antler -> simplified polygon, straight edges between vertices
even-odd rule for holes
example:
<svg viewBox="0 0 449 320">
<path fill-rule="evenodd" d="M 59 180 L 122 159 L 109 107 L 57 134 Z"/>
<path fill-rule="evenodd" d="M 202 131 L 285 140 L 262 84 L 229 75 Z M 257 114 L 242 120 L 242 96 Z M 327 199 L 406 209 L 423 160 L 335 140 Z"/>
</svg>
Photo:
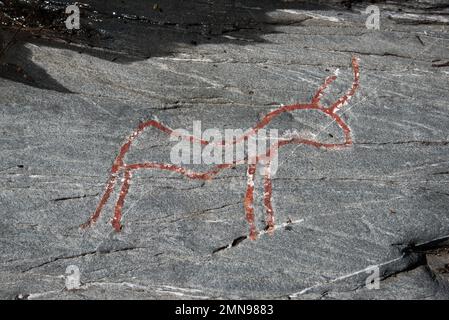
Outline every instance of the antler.
<svg viewBox="0 0 449 320">
<path fill-rule="evenodd" d="M 328 108 L 324 108 L 326 112 L 331 113 L 335 113 L 337 109 L 339 109 L 344 105 L 349 102 L 349 101 L 354 95 L 356 91 L 359 86 L 359 76 L 360 78 L 359 69 L 358 58 L 354 57 L 352 59 L 352 66 L 354 75 L 354 79 L 353 83 L 351 87 L 346 94 L 341 97 Z M 312 104 L 319 105 L 321 101 L 321 98 L 325 89 L 327 89 L 329 85 L 337 79 L 337 75 L 336 74 L 326 78 L 324 82 L 317 91 L 312 99 Z"/>
<path fill-rule="evenodd" d="M 344 105 L 349 102 L 349 101 L 354 95 L 356 91 L 359 86 L 359 67 L 358 60 L 355 56 L 352 59 L 352 64 L 354 76 L 354 80 L 352 86 L 345 95 L 340 98 L 329 108 L 328 107 L 329 112 L 333 113 Z"/>
<path fill-rule="evenodd" d="M 337 75 L 333 75 L 328 77 L 327 77 L 324 82 L 317 91 L 312 99 L 312 104 L 319 104 L 324 91 L 329 85 L 337 79 Z"/>
</svg>

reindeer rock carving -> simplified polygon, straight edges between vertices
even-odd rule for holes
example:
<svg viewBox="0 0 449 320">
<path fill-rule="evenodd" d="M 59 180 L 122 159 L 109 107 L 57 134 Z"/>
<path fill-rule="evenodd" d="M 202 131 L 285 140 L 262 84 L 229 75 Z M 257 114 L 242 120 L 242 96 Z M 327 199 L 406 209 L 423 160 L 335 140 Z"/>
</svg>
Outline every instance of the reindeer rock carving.
<svg viewBox="0 0 449 320">
<path fill-rule="evenodd" d="M 236 140 L 230 142 L 234 144 L 239 143 L 252 136 L 267 125 L 276 117 L 285 112 L 291 112 L 297 110 L 318 110 L 337 124 L 343 133 L 344 141 L 337 143 L 327 143 L 295 136 L 277 141 L 263 154 L 258 155 L 250 164 L 245 161 L 235 161 L 214 166 L 210 171 L 197 172 L 172 164 L 152 162 L 126 163 L 125 158 L 133 143 L 145 129 L 152 127 L 169 135 L 174 134 L 173 130 L 156 120 L 151 120 L 141 123 L 136 130 L 132 133 L 121 147 L 119 153 L 113 163 L 104 193 L 101 198 L 94 213 L 82 227 L 89 227 L 98 220 L 104 207 L 112 194 L 117 183 L 121 181 L 120 193 L 115 205 L 112 226 L 117 231 L 122 230 L 121 219 L 126 197 L 129 191 L 133 172 L 146 169 L 171 171 L 182 175 L 190 179 L 211 180 L 221 171 L 239 164 L 247 164 L 247 187 L 243 203 L 249 228 L 249 238 L 253 240 L 257 238 L 258 233 L 255 223 L 254 204 L 254 180 L 257 164 L 263 163 L 265 168 L 263 177 L 264 181 L 263 185 L 264 189 L 263 202 L 266 212 L 266 230 L 271 233 L 275 227 L 272 199 L 273 192 L 270 165 L 270 161 L 280 147 L 290 144 L 300 144 L 318 148 L 335 149 L 344 148 L 352 145 L 351 129 L 336 112 L 353 97 L 359 86 L 359 69 L 358 58 L 352 57 L 352 66 L 354 79 L 351 87 L 347 92 L 330 106 L 322 106 L 321 99 L 325 89 L 338 78 L 336 74 L 328 77 L 315 93 L 310 103 L 281 106 L 265 115 L 262 120 Z M 182 138 L 193 143 L 198 143 L 205 146 L 210 142 L 191 136 L 182 136 Z M 224 145 L 228 142 L 218 142 Z"/>
</svg>

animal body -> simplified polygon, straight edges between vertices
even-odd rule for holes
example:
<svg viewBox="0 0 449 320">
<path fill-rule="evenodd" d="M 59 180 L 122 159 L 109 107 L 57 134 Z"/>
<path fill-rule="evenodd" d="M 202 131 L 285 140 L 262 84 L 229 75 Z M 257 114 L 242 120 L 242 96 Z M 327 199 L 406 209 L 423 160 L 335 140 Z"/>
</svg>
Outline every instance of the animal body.
<svg viewBox="0 0 449 320">
<path fill-rule="evenodd" d="M 140 170 L 161 170 L 174 172 L 184 176 L 189 179 L 206 180 L 211 180 L 222 170 L 244 163 L 247 167 L 247 187 L 243 201 L 246 218 L 249 225 L 249 239 L 257 239 L 258 232 L 255 224 L 254 203 L 254 181 L 257 165 L 262 163 L 265 168 L 263 176 L 263 185 L 264 189 L 263 202 L 266 212 L 266 229 L 269 233 L 274 230 L 275 225 L 272 201 L 272 188 L 271 161 L 281 147 L 290 144 L 300 144 L 316 148 L 337 149 L 351 146 L 353 142 L 350 128 L 337 113 L 354 95 L 359 86 L 359 69 L 358 58 L 352 57 L 352 66 L 354 79 L 352 85 L 346 93 L 330 105 L 322 105 L 321 100 L 324 90 L 337 79 L 337 75 L 328 76 L 318 89 L 309 103 L 282 106 L 268 113 L 254 126 L 240 137 L 232 142 L 219 142 L 223 145 L 230 143 L 234 144 L 239 143 L 257 134 L 259 130 L 265 127 L 275 118 L 283 113 L 298 110 L 315 110 L 334 121 L 342 131 L 343 141 L 336 143 L 326 143 L 311 139 L 307 139 L 295 136 L 279 140 L 270 146 L 266 153 L 257 155 L 253 161 L 237 161 L 216 165 L 207 171 L 197 172 L 187 169 L 181 166 L 168 163 L 149 162 L 127 163 L 125 158 L 135 140 L 148 128 L 154 128 L 170 135 L 175 134 L 173 130 L 156 120 L 151 120 L 141 123 L 136 130 L 132 133 L 121 147 L 110 170 L 110 175 L 104 192 L 93 214 L 83 227 L 89 227 L 98 220 L 104 207 L 113 193 L 116 185 L 120 182 L 120 190 L 115 206 L 112 221 L 113 228 L 117 231 L 121 230 L 122 211 L 129 191 L 133 173 Z M 180 138 L 206 146 L 209 142 L 193 136 L 183 136 Z"/>
</svg>

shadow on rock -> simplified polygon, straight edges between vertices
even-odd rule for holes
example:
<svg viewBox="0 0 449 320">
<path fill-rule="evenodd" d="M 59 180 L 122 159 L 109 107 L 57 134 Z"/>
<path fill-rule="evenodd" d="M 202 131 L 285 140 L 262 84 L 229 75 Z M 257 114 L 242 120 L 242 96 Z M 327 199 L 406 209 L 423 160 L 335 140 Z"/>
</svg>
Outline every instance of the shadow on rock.
<svg viewBox="0 0 449 320">
<path fill-rule="evenodd" d="M 1 5 L 0 20 L 3 30 L 0 34 L 2 45 L 0 56 L 0 77 L 41 88 L 65 92 L 70 92 L 50 77 L 43 69 L 32 62 L 31 53 L 23 44 L 28 43 L 68 49 L 118 63 L 127 63 L 152 57 L 170 55 L 176 46 L 183 45 L 194 46 L 202 44 L 231 43 L 245 46 L 265 41 L 263 35 L 277 32 L 276 25 L 300 25 L 311 17 L 304 15 L 282 15 L 283 10 L 323 10 L 339 8 L 347 10 L 342 1 L 328 1 L 321 3 L 314 1 L 284 1 L 258 0 L 238 1 L 234 0 L 208 1 L 193 1 L 161 0 L 153 3 L 146 0 L 125 1 L 115 0 L 104 1 L 96 0 L 79 3 L 80 11 L 80 30 L 68 30 L 65 26 L 66 15 L 65 8 L 73 2 L 67 0 L 51 1 L 23 0 L 2 0 Z"/>
</svg>

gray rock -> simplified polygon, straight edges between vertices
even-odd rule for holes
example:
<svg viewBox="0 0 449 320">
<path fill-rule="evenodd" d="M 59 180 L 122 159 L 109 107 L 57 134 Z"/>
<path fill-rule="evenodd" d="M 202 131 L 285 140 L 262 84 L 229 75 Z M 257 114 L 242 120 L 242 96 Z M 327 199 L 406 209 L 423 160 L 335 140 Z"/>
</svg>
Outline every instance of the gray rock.
<svg viewBox="0 0 449 320">
<path fill-rule="evenodd" d="M 448 111 L 449 59 L 448 7 L 441 1 L 380 2 L 381 30 L 367 30 L 365 9 L 369 3 L 359 2 L 349 7 L 340 1 L 272 1 L 224 2 L 218 7 L 209 2 L 158 1 L 160 9 L 154 9 L 144 0 L 131 2 L 111 1 L 91 1 L 82 18 L 83 29 L 76 34 L 46 25 L 40 35 L 28 25 L 16 33 L 12 25 L 1 31 L 0 82 L 0 218 L 0 295 L 1 299 L 195 298 L 348 299 L 436 299 L 449 297 L 445 269 L 449 262 L 445 250 L 449 233 L 448 195 L 449 153 Z M 115 191 L 97 223 L 89 229 L 78 228 L 95 211 L 119 148 L 141 121 L 155 117 L 171 127 L 191 130 L 193 121 L 201 120 L 204 128 L 249 128 L 279 104 L 308 103 L 324 78 L 339 68 L 339 77 L 322 99 L 328 104 L 338 98 L 352 85 L 351 56 L 360 58 L 361 85 L 354 98 L 340 111 L 353 132 L 354 146 L 343 150 L 327 150 L 291 145 L 281 148 L 278 173 L 273 178 L 273 198 L 277 228 L 272 236 L 264 232 L 256 241 L 249 240 L 243 202 L 247 180 L 244 167 L 226 170 L 210 181 L 190 180 L 178 175 L 159 171 L 136 171 L 124 206 L 123 231 L 115 232 L 110 224 L 119 190 Z M 282 131 L 293 128 L 330 142 L 342 137 L 337 125 L 315 113 L 296 111 L 276 119 L 269 125 Z M 143 133 L 127 157 L 128 161 L 168 161 L 171 141 L 153 129 Z M 256 221 L 259 229 L 264 229 L 263 180 L 256 178 Z M 79 267 L 81 285 L 78 290 L 65 290 L 66 268 L 71 265 Z M 365 287 L 372 272 L 378 268 L 380 281 L 378 290 Z"/>
</svg>

